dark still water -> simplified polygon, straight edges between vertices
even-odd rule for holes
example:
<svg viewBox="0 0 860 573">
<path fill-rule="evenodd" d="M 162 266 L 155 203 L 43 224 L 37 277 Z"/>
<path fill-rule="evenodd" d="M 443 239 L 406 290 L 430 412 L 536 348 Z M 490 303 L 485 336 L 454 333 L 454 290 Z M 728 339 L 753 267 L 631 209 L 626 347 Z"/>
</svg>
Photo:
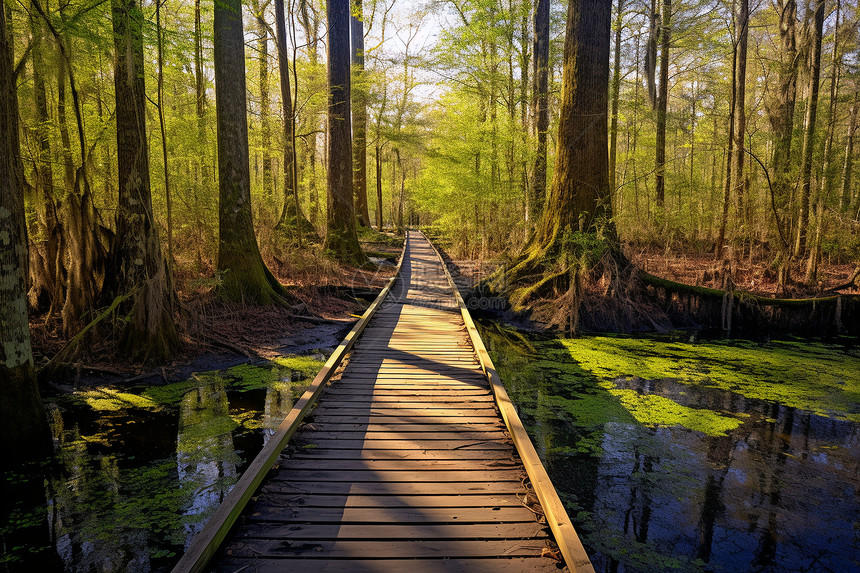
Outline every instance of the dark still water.
<svg viewBox="0 0 860 573">
<path fill-rule="evenodd" d="M 224 371 L 202 373 L 177 384 L 132 389 L 104 387 L 92 388 L 46 400 L 57 448 L 54 459 L 38 467 L 22 468 L 3 474 L 3 510 L 0 522 L 0 571 L 138 572 L 170 571 L 189 541 L 222 500 L 324 363 L 324 355 L 285 357 L 265 365 L 239 365 Z"/>
<path fill-rule="evenodd" d="M 860 352 L 856 347 L 804 342 L 773 342 L 764 344 L 736 341 L 689 342 L 686 338 L 585 337 L 567 340 L 539 340 L 486 323 L 481 330 L 496 365 L 599 572 L 678 571 L 860 571 Z"/>
</svg>

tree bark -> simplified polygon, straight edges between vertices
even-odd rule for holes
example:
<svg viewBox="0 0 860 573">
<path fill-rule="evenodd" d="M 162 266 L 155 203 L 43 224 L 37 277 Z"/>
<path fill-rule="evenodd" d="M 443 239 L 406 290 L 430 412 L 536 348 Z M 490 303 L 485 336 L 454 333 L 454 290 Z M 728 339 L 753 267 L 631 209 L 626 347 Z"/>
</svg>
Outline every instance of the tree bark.
<svg viewBox="0 0 860 573">
<path fill-rule="evenodd" d="M 611 89 L 611 105 L 609 163 L 610 190 L 614 194 L 616 187 L 616 164 L 618 129 L 618 115 L 620 88 L 621 54 L 622 33 L 623 23 L 624 0 L 617 0 L 616 7 L 614 49 L 614 59 Z"/>
<path fill-rule="evenodd" d="M 262 150 L 263 192 L 264 197 L 270 197 L 272 192 L 272 157 L 270 153 L 271 141 L 269 82 L 269 53 L 268 30 L 265 20 L 265 5 L 260 6 L 259 0 L 256 0 L 255 11 L 256 11 L 259 57 L 260 116 L 261 146 Z"/>
<path fill-rule="evenodd" d="M 350 27 L 349 0 L 328 0 L 326 7 L 328 26 L 328 85 L 329 89 L 328 130 L 327 226 L 324 247 L 331 255 L 344 262 L 359 263 L 365 259 L 358 242 L 355 227 L 355 216 L 353 196 L 352 139 L 350 120 Z"/>
<path fill-rule="evenodd" d="M 735 191 L 736 209 L 738 223 L 743 229 L 746 225 L 745 194 L 744 168 L 746 160 L 745 148 L 746 122 L 745 102 L 749 20 L 750 12 L 748 0 L 740 0 L 736 19 L 737 47 L 736 69 L 734 87 L 736 93 L 733 98 L 735 105 L 734 118 L 735 126 L 733 130 L 734 146 L 733 187 Z"/>
<path fill-rule="evenodd" d="M 842 170 L 841 178 L 840 211 L 845 212 L 851 210 L 851 185 L 853 162 L 853 158 L 854 140 L 856 133 L 858 122 L 858 111 L 860 108 L 860 90 L 855 91 L 855 97 L 851 109 L 849 127 L 846 137 L 845 154 Z"/>
<path fill-rule="evenodd" d="M 805 119 L 800 181 L 801 187 L 799 206 L 798 226 L 794 248 L 795 256 L 802 257 L 806 250 L 806 241 L 809 222 L 809 211 L 810 205 L 812 158 L 815 142 L 815 128 L 818 102 L 822 39 L 826 0 L 815 0 L 815 9 L 812 35 L 810 39 L 811 45 L 810 94 Z"/>
<path fill-rule="evenodd" d="M 227 299 L 241 301 L 252 301 L 263 304 L 285 303 L 286 291 L 265 266 L 260 253 L 253 226 L 251 208 L 245 68 L 241 0 L 217 0 L 214 4 L 214 54 L 219 185 L 219 242 L 218 269 L 221 274 L 220 294 Z"/>
<path fill-rule="evenodd" d="M 734 135 L 735 123 L 737 88 L 737 69 L 738 45 L 736 41 L 733 46 L 732 69 L 732 93 L 728 121 L 729 128 L 728 141 L 728 149 L 725 157 L 726 165 L 726 169 L 724 185 L 724 193 L 719 231 L 715 247 L 715 253 L 717 260 L 722 257 L 725 244 L 725 239 L 727 230 L 732 184 L 732 169 L 734 156 L 733 152 L 735 139 Z"/>
<path fill-rule="evenodd" d="M 535 135 L 537 142 L 532 177 L 530 214 L 532 220 L 538 221 L 541 214 L 546 196 L 547 158 L 547 133 L 549 126 L 548 91 L 549 77 L 549 0 L 537 0 L 534 18 L 534 34 L 533 107 L 535 130 Z"/>
<path fill-rule="evenodd" d="M 143 12 L 135 0 L 112 0 L 112 10 L 116 57 L 115 67 L 116 121 L 119 185 L 119 196 L 116 215 L 116 233 L 111 255 L 112 278 L 104 286 L 110 298 L 134 292 L 127 307 L 130 319 L 123 331 L 119 347 L 125 355 L 140 361 L 165 361 L 179 348 L 179 341 L 171 313 L 173 292 L 167 273 L 153 216 L 148 156 L 143 61 Z"/>
<path fill-rule="evenodd" d="M 538 230 L 538 244 L 546 248 L 558 242 L 563 231 L 589 231 L 611 218 L 608 166 L 608 139 L 607 128 L 609 69 L 609 47 L 611 10 L 610 3 L 602 0 L 585 0 L 568 4 L 562 85 L 562 99 L 554 175 Z"/>
<path fill-rule="evenodd" d="M 669 53 L 671 41 L 671 0 L 662 0 L 662 23 L 660 31 L 661 41 L 660 78 L 657 99 L 656 122 L 655 176 L 655 183 L 656 203 L 658 212 L 663 212 L 665 201 L 665 165 L 666 143 L 666 120 L 668 97 L 668 81 Z"/>
<path fill-rule="evenodd" d="M 14 159 L 21 151 L 16 148 L 14 134 L 18 129 L 16 86 L 13 77 L 11 50 L 11 38 L 7 36 L 5 8 L 0 8 L 0 230 L 0 338 L 0 433 L 3 437 L 3 461 L 15 462 L 38 458 L 50 451 L 50 433 L 37 386 L 31 345 L 27 309 L 27 275 L 28 245 L 25 225 L 23 187 L 17 178 Z"/>
<path fill-rule="evenodd" d="M 352 0 L 351 29 L 351 60 L 353 68 L 352 87 L 351 93 L 353 102 L 352 109 L 353 133 L 353 181 L 355 201 L 355 207 L 358 223 L 363 226 L 370 226 L 370 221 L 367 196 L 367 101 L 364 74 L 364 26 L 362 8 L 362 0 Z"/>
</svg>

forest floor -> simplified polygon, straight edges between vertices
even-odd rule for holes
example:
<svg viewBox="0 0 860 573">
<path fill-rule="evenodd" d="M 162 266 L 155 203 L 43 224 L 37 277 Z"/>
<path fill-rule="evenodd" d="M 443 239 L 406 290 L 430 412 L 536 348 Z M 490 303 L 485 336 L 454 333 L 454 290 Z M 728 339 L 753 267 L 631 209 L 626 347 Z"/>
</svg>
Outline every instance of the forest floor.
<svg viewBox="0 0 860 573">
<path fill-rule="evenodd" d="M 294 309 L 223 302 L 217 297 L 214 279 L 200 278 L 214 276 L 211 260 L 201 267 L 186 261 L 178 261 L 176 276 L 177 291 L 181 307 L 180 326 L 183 350 L 171 363 L 157 368 L 147 365 L 129 363 L 114 355 L 115 340 L 110 333 L 92 342 L 61 379 L 49 381 L 52 386 L 65 389 L 82 385 L 167 382 L 184 380 L 194 372 L 226 368 L 242 362 L 270 360 L 279 356 L 334 348 L 393 274 L 403 239 L 361 242 L 372 262 L 360 268 L 341 265 L 323 257 L 319 245 L 308 245 L 302 252 L 285 250 L 275 254 L 264 249 L 264 258 L 274 274 L 295 299 Z M 45 316 L 32 316 L 31 321 L 31 337 L 37 369 L 65 346 L 69 339 L 52 323 L 45 323 Z"/>
</svg>

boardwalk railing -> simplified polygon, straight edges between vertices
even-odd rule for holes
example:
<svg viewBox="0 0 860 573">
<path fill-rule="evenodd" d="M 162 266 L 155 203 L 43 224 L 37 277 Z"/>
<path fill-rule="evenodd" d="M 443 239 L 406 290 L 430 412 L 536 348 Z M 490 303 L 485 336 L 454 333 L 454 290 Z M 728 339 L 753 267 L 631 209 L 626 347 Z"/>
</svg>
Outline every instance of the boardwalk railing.
<svg viewBox="0 0 860 573">
<path fill-rule="evenodd" d="M 409 235 L 405 239 L 395 274 L 330 357 L 273 435 L 254 459 L 202 529 L 194 538 L 183 556 L 173 569 L 173 573 L 194 573 L 203 571 L 261 483 L 301 423 L 317 401 L 334 373 L 387 296 L 400 275 Z"/>
<path fill-rule="evenodd" d="M 444 260 L 434 245 L 434 250 L 441 263 L 449 283 L 454 292 L 471 341 L 481 366 L 489 380 L 497 406 L 523 463 L 527 474 L 543 509 L 547 521 L 566 563 L 570 570 L 583 573 L 594 572 L 591 562 L 543 465 L 505 389 L 479 334 L 455 282 L 452 277 Z"/>
</svg>

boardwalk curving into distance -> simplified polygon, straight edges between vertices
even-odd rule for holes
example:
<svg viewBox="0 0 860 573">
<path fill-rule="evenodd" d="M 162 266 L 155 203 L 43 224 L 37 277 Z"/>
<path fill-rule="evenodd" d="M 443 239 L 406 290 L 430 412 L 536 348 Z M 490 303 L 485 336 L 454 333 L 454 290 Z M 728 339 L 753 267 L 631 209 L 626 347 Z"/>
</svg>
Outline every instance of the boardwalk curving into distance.
<svg viewBox="0 0 860 573">
<path fill-rule="evenodd" d="M 409 231 L 398 274 L 382 294 L 335 354 L 355 344 L 344 369 L 332 378 L 334 356 L 273 437 L 225 501 L 209 524 L 195 539 L 174 571 L 253 571 L 432 572 L 559 571 L 561 564 L 547 555 L 553 535 L 571 571 L 592 571 L 591 565 L 501 385 L 465 307 L 434 248 L 420 232 Z M 534 505 L 537 493 L 552 533 L 522 501 L 528 497 Z M 319 396 L 319 405 L 298 425 Z M 246 477 L 253 471 L 261 475 L 255 481 Z"/>
</svg>

